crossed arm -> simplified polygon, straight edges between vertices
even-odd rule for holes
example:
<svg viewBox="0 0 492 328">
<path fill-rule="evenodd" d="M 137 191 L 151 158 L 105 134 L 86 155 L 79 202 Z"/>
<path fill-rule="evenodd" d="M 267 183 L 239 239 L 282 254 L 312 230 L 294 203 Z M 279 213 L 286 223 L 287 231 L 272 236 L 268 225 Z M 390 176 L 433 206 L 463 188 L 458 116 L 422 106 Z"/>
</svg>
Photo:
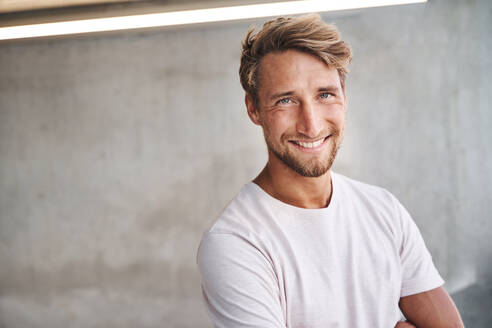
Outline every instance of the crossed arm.
<svg viewBox="0 0 492 328">
<path fill-rule="evenodd" d="M 421 328 L 463 328 L 464 326 L 457 309 L 453 301 L 443 287 L 439 287 L 426 292 L 419 293 L 401 298 L 399 304 L 401 310 L 409 322 L 399 323 L 394 328 L 416 327 Z"/>
</svg>

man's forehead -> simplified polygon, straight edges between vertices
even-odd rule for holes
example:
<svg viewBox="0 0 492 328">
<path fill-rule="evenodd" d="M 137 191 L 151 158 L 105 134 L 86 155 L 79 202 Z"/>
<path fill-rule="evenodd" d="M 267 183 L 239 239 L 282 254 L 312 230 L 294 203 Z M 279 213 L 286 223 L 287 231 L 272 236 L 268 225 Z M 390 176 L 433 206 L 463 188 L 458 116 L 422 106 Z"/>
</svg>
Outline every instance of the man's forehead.
<svg viewBox="0 0 492 328">
<path fill-rule="evenodd" d="M 330 67 L 320 59 L 310 54 L 294 50 L 287 50 L 289 51 L 271 53 L 265 56 L 260 63 L 259 77 L 260 89 L 266 89 L 288 87 L 294 87 L 297 85 L 309 83 L 313 87 L 327 87 L 340 86 L 340 81 L 338 71 L 334 68 Z"/>
<path fill-rule="evenodd" d="M 291 65 L 302 66 L 308 64 L 310 65 L 322 67 L 326 69 L 331 69 L 322 59 L 312 54 L 307 52 L 294 49 L 288 49 L 283 51 L 277 51 L 269 53 L 262 58 L 260 62 L 260 66 L 278 66 L 283 65 L 286 63 L 290 63 Z"/>
</svg>

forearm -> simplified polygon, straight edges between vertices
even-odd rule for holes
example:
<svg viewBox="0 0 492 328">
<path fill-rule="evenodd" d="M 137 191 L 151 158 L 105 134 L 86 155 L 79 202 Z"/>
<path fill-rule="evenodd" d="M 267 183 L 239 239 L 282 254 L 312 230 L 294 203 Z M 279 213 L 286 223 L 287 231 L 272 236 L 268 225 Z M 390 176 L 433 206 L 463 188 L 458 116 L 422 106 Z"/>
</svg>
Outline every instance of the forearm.
<svg viewBox="0 0 492 328">
<path fill-rule="evenodd" d="M 446 291 L 441 287 L 430 291 L 401 298 L 399 305 L 403 313 L 409 322 L 413 324 L 418 328 L 463 328 L 464 326 L 458 311 L 454 303 Z"/>
</svg>

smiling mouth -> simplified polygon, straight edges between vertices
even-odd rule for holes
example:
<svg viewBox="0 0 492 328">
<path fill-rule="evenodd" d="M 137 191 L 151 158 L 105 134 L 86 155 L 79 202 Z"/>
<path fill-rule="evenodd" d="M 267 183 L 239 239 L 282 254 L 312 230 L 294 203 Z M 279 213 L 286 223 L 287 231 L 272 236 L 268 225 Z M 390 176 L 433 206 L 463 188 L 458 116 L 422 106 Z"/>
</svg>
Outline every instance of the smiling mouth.
<svg viewBox="0 0 492 328">
<path fill-rule="evenodd" d="M 288 141 L 298 146 L 309 149 L 313 149 L 318 147 L 322 145 L 331 135 L 329 135 L 324 138 L 322 138 L 318 140 L 310 142 L 294 140 L 290 140 Z"/>
</svg>

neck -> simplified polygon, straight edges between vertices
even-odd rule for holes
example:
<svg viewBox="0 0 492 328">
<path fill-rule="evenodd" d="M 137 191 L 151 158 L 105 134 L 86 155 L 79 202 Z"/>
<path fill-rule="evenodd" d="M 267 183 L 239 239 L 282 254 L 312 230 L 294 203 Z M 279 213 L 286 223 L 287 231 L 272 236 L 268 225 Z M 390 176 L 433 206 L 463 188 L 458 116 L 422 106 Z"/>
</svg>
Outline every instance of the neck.
<svg viewBox="0 0 492 328">
<path fill-rule="evenodd" d="M 270 156 L 268 163 L 258 176 L 252 181 L 262 188 L 262 189 L 273 197 L 285 203 L 298 207 L 311 209 L 327 207 L 330 201 L 332 193 L 331 177 L 330 170 L 321 176 L 317 177 L 305 177 L 300 175 L 281 162 L 272 160 Z"/>
</svg>

